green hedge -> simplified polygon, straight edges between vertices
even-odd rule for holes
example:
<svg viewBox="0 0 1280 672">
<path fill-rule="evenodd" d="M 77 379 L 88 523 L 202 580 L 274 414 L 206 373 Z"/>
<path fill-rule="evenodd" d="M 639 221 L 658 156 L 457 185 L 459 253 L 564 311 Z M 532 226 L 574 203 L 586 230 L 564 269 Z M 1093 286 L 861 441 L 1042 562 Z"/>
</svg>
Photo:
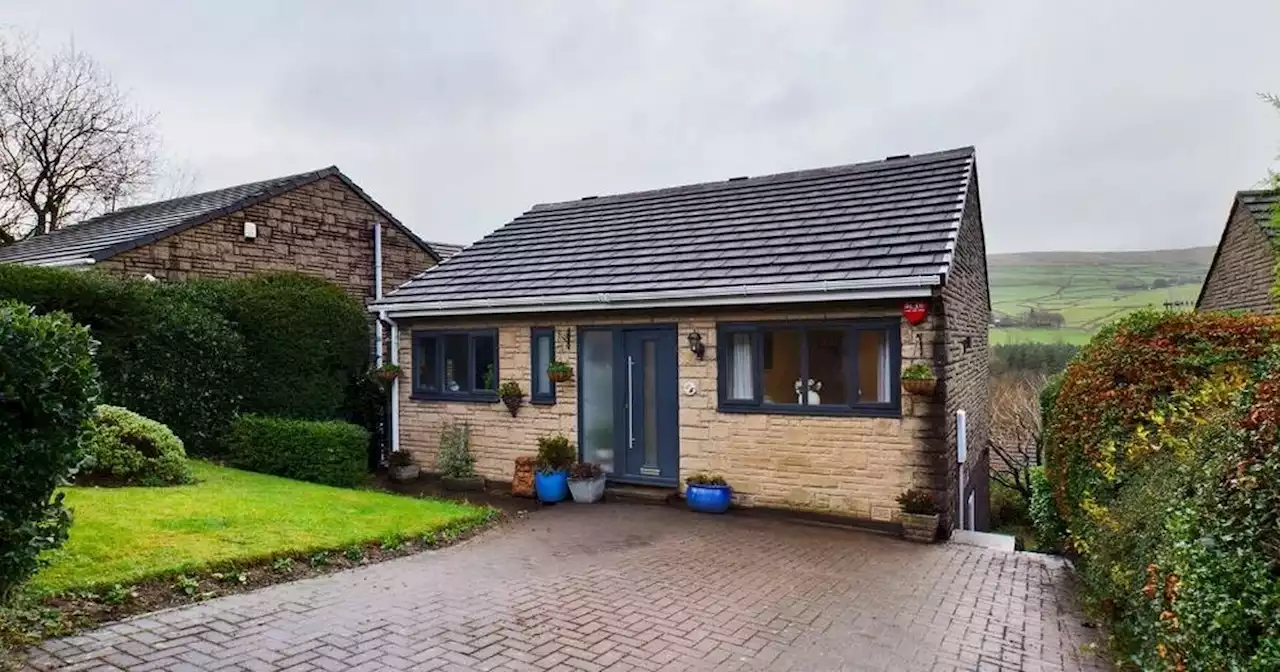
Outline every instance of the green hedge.
<svg viewBox="0 0 1280 672">
<path fill-rule="evenodd" d="M 90 416 L 98 391 L 98 373 L 92 358 L 94 344 L 88 330 L 61 314 L 38 316 L 29 306 L 0 300 L 0 466 L 0 573 L 0 603 L 7 601 L 17 587 L 37 569 L 39 553 L 59 545 L 65 540 L 71 517 L 54 491 L 81 460 L 80 435 Z"/>
<path fill-rule="evenodd" d="M 358 302 L 330 283 L 292 273 L 276 273 L 232 281 L 196 281 L 174 285 L 168 291 L 218 311 L 243 338 L 247 357 L 253 363 L 244 370 L 238 385 L 246 413 L 317 420 L 348 418 L 358 405 L 352 385 L 368 372 L 371 341 L 369 317 Z"/>
<path fill-rule="evenodd" d="M 1047 395 L 1046 478 L 1058 516 L 1033 502 L 1033 514 L 1046 536 L 1064 533 L 1064 548 L 1076 555 L 1088 608 L 1107 625 L 1118 661 L 1139 669 L 1280 669 L 1280 318 L 1215 314 L 1140 313 L 1102 331 L 1068 367 L 1055 394 Z"/>
<path fill-rule="evenodd" d="M 104 402 L 130 408 L 171 428 L 192 453 L 209 454 L 220 452 L 232 418 L 240 408 L 240 382 L 246 362 L 243 340 L 226 319 L 208 307 L 179 296 L 161 283 L 119 280 L 100 273 L 0 264 L 0 299 L 11 298 L 33 305 L 40 312 L 65 311 L 76 321 L 87 326 L 101 345 L 95 358 L 101 371 Z"/>
<path fill-rule="evenodd" d="M 106 403 L 126 407 L 171 428 L 192 454 L 217 455 L 223 452 L 231 421 L 239 412 L 320 420 L 349 419 L 372 423 L 379 416 L 366 391 L 370 339 L 368 317 L 359 304 L 330 283 L 286 272 L 237 280 L 205 280 L 171 283 L 116 279 L 101 273 L 0 264 L 0 299 L 10 298 L 34 305 L 40 312 L 63 310 L 88 327 L 101 345 L 98 357 Z"/>
<path fill-rule="evenodd" d="M 109 480 L 116 484 L 133 484 L 146 486 L 183 484 L 192 481 L 184 448 L 180 439 L 164 425 L 121 407 L 100 404 L 96 409 L 87 434 L 87 458 L 79 474 Z"/>
<path fill-rule="evenodd" d="M 231 436 L 229 460 L 233 466 L 259 472 L 324 484 L 349 487 L 359 484 L 365 476 L 369 433 L 359 426 L 339 421 L 314 421 L 246 415 L 235 420 Z"/>
</svg>

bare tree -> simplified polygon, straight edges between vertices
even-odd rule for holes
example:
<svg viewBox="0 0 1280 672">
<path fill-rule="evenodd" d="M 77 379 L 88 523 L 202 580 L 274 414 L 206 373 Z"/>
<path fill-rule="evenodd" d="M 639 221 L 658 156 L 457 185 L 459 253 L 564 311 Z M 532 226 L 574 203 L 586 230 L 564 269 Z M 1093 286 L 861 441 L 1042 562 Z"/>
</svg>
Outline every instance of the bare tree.
<svg viewBox="0 0 1280 672">
<path fill-rule="evenodd" d="M 991 396 L 992 424 L 988 444 L 994 458 L 991 462 L 991 478 L 1010 489 L 1019 492 L 1029 503 L 1031 496 L 1029 469 L 1043 463 L 1041 416 L 1039 397 L 1047 378 L 1042 374 L 1007 374 L 991 379 Z"/>
<path fill-rule="evenodd" d="M 115 207 L 152 180 L 156 154 L 154 119 L 132 105 L 109 77 L 90 57 L 70 44 L 50 56 L 40 56 L 30 39 L 0 40 L 0 246 L 30 235 L 39 235 Z"/>
</svg>

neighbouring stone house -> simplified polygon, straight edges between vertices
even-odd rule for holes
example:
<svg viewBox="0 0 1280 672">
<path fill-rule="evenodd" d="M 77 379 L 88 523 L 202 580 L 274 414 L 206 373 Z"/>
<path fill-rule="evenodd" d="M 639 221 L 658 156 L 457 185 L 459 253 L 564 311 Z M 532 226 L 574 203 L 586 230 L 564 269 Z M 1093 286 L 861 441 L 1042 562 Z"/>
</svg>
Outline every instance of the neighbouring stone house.
<svg viewBox="0 0 1280 672">
<path fill-rule="evenodd" d="M 1239 191 L 1235 197 L 1224 231 L 1197 301 L 1197 310 L 1243 310 L 1266 314 L 1276 314 L 1277 302 L 1271 292 L 1276 276 L 1278 233 L 1272 224 L 1280 193 L 1275 190 Z"/>
<path fill-rule="evenodd" d="M 615 482 L 675 489 L 690 472 L 713 469 L 729 479 L 738 505 L 802 509 L 894 526 L 898 515 L 896 496 L 911 486 L 935 491 L 950 523 L 987 528 L 988 350 L 989 295 L 975 152 L 969 148 L 837 167 L 538 205 L 441 265 L 428 270 L 370 307 L 393 325 L 400 347 L 393 353 L 407 373 L 393 384 L 393 449 L 410 451 L 428 470 L 435 467 L 442 424 L 466 421 L 481 476 L 509 482 L 516 457 L 533 454 L 540 436 L 564 434 L 579 447 L 581 460 L 600 463 Z M 901 389 L 900 373 L 913 362 L 929 365 L 940 379 L 933 397 L 912 396 Z M 527 401 L 513 418 L 495 392 L 502 381 L 519 382 Z M 572 381 L 553 385 L 545 372 L 550 361 L 569 363 L 576 372 Z M 967 417 L 967 458 L 958 462 L 957 416 Z"/>
<path fill-rule="evenodd" d="M 230 278 L 271 271 L 295 271 L 333 282 L 359 301 L 368 302 L 377 297 L 375 247 L 382 247 L 382 291 L 388 291 L 441 260 L 442 256 L 373 200 L 336 167 L 240 185 L 184 197 L 125 208 L 0 248 L 0 262 L 99 270 L 127 277 L 177 281 L 189 278 Z"/>
</svg>

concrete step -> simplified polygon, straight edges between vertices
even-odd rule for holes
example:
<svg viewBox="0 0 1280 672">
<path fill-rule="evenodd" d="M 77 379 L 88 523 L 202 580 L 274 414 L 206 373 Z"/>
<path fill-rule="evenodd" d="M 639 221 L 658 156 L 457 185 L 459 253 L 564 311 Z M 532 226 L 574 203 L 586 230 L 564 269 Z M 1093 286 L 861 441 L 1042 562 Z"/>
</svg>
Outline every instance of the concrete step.
<svg viewBox="0 0 1280 672">
<path fill-rule="evenodd" d="M 608 484 L 605 491 L 605 500 L 610 501 L 619 501 L 656 504 L 664 504 L 674 502 L 679 500 L 678 488 L 671 487 L 646 486 L 626 484 Z"/>
</svg>

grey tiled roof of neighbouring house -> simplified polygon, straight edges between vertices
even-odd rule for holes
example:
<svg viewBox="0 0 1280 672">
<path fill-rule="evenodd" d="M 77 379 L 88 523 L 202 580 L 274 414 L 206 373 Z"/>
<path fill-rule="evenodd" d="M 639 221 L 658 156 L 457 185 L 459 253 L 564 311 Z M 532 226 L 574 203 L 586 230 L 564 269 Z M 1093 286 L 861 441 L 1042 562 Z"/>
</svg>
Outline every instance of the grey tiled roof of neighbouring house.
<svg viewBox="0 0 1280 672">
<path fill-rule="evenodd" d="M 549 303 L 568 297 L 598 297 L 602 301 L 624 301 L 640 295 L 732 292 L 747 295 L 776 291 L 778 287 L 893 286 L 926 286 L 940 284 L 948 270 L 975 161 L 974 149 L 967 148 L 858 164 L 538 205 L 451 259 L 413 278 L 381 301 L 392 310 L 445 310 L 466 305 L 503 307 L 523 301 Z"/>
<path fill-rule="evenodd" d="M 1241 204 L 1247 207 L 1258 224 L 1266 224 L 1272 221 L 1273 214 L 1280 199 L 1280 190 L 1252 190 L 1238 192 L 1237 197 Z M 1269 226 L 1263 226 L 1264 230 L 1273 236 L 1280 235 L 1280 232 Z"/>
<path fill-rule="evenodd" d="M 100 261 L 242 209 L 329 176 L 336 176 L 421 247 L 435 254 L 425 243 L 368 196 L 335 166 L 324 169 L 235 186 L 173 199 L 128 207 L 41 235 L 31 237 L 0 249 L 0 263 L 10 262 L 32 265 L 71 265 Z"/>
<path fill-rule="evenodd" d="M 435 241 L 427 241 L 428 245 L 433 249 L 440 258 L 441 261 L 447 260 L 462 251 L 466 245 L 461 245 Z"/>
</svg>

